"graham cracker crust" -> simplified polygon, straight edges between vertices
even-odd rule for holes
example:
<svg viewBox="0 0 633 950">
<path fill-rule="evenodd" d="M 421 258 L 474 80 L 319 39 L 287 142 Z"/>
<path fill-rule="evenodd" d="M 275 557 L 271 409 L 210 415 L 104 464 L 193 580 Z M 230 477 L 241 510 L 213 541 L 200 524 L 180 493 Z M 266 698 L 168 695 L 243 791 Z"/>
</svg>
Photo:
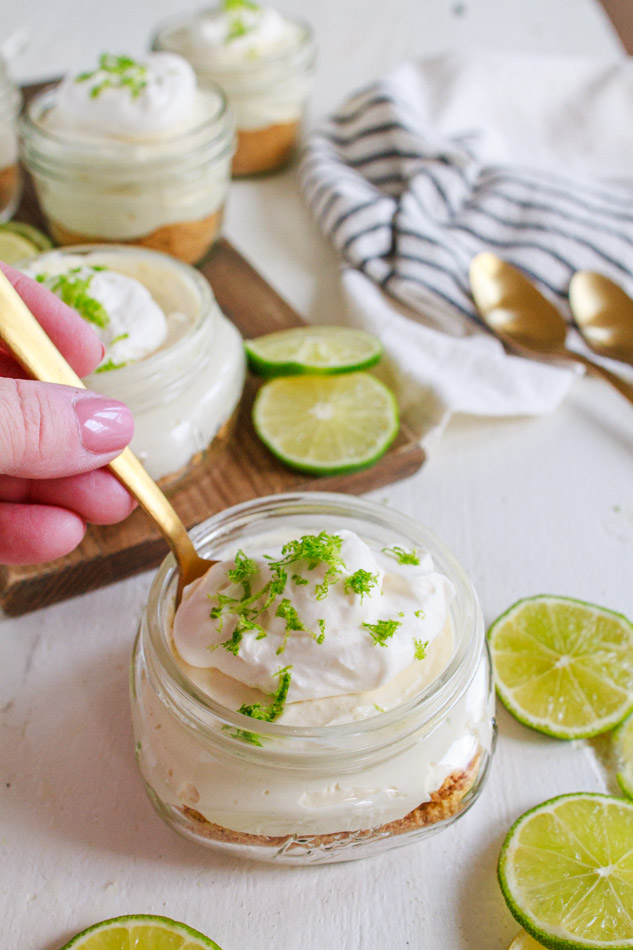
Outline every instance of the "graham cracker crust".
<svg viewBox="0 0 633 950">
<path fill-rule="evenodd" d="M 431 800 L 422 803 L 402 818 L 379 826 L 358 831 L 345 831 L 327 834 L 268 836 L 234 831 L 209 821 L 196 810 L 186 805 L 180 806 L 179 810 L 189 823 L 188 831 L 196 836 L 223 843 L 280 849 L 287 853 L 297 850 L 303 851 L 329 847 L 347 840 L 359 841 L 400 835 L 429 826 L 456 816 L 462 809 L 465 797 L 475 784 L 478 777 L 482 754 L 480 751 L 471 761 L 465 770 L 452 772 L 437 790 L 431 794 Z"/>
<path fill-rule="evenodd" d="M 59 245 L 70 245 L 90 243 L 113 243 L 140 246 L 163 252 L 193 265 L 204 257 L 220 234 L 223 215 L 223 207 L 212 214 L 202 219 L 194 221 L 178 222 L 161 227 L 147 234 L 130 239 L 107 239 L 95 234 L 87 234 L 71 231 L 53 220 L 48 220 L 49 231 Z"/>
<path fill-rule="evenodd" d="M 16 196 L 20 183 L 20 173 L 17 163 L 0 169 L 0 212 L 11 205 L 16 200 Z"/>
<path fill-rule="evenodd" d="M 300 121 L 296 120 L 291 122 L 275 124 L 264 128 L 252 130 L 237 130 L 237 145 L 232 164 L 232 174 L 237 177 L 276 170 L 286 164 L 292 156 L 298 138 Z"/>
</svg>

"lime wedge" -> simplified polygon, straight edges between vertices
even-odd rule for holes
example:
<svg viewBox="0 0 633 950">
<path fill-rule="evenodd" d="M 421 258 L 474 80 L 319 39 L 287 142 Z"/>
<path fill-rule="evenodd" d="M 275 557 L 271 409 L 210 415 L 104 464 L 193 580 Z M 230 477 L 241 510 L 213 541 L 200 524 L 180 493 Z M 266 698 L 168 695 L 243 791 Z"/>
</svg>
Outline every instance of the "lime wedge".
<svg viewBox="0 0 633 950">
<path fill-rule="evenodd" d="M 613 733 L 613 746 L 618 765 L 617 780 L 623 792 L 628 798 L 633 799 L 633 715 L 629 715 Z"/>
<path fill-rule="evenodd" d="M 534 940 L 531 936 L 524 931 L 521 931 L 513 940 L 508 950 L 543 950 L 543 945 Z"/>
<path fill-rule="evenodd" d="M 633 624 L 623 616 L 604 608 L 569 598 L 544 595 L 519 601 L 493 623 L 488 633 L 497 692 L 504 705 L 521 722 L 539 731 L 564 739 L 589 737 L 608 731 L 622 721 L 633 709 Z"/>
<path fill-rule="evenodd" d="M 188 926 L 165 917 L 149 915 L 130 915 L 110 919 L 96 924 L 73 937 L 61 950 L 121 950 L 204 950 L 222 950 L 216 943 Z"/>
<path fill-rule="evenodd" d="M 335 376 L 292 376 L 270 380 L 261 387 L 253 407 L 253 422 L 258 435 L 273 454 L 290 467 L 306 473 L 318 475 L 347 473 L 367 467 L 381 457 L 398 433 L 398 409 L 394 394 L 380 381 L 367 373 L 359 372 Z"/>
<path fill-rule="evenodd" d="M 335 374 L 366 369 L 377 363 L 382 354 L 382 344 L 377 338 L 366 332 L 348 327 L 334 326 L 306 326 L 268 334 L 244 342 L 250 368 L 254 373 L 266 377 L 301 374 Z"/>
<path fill-rule="evenodd" d="M 12 221 L 0 224 L 0 260 L 10 264 L 15 264 L 53 246 L 49 238 L 36 228 L 31 225 L 20 222 Z"/>
<path fill-rule="evenodd" d="M 558 797 L 543 803 L 520 817 L 508 832 L 499 857 L 498 873 L 501 889 L 513 917 L 544 947 L 559 950 L 584 950 L 607 947 L 611 950 L 630 950 L 633 945 L 633 804 L 607 795 L 579 793 Z"/>
</svg>

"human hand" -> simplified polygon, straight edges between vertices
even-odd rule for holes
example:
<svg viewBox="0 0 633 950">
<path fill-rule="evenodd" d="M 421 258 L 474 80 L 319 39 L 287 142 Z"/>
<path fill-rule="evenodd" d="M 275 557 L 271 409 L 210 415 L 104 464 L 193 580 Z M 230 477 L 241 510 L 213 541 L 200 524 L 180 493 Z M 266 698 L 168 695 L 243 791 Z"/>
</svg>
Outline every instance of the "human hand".
<svg viewBox="0 0 633 950">
<path fill-rule="evenodd" d="M 129 442 L 133 433 L 133 420 L 129 409 L 122 402 L 84 390 L 29 380 L 0 342 L 0 564 L 33 564 L 57 558 L 74 549 L 83 538 L 86 522 L 105 525 L 124 519 L 134 507 L 134 501 L 114 476 L 104 468 Z M 78 375 L 82 377 L 93 371 L 103 357 L 103 346 L 88 324 L 74 311 L 44 287 L 0 261 L 1 269 Z"/>
</svg>

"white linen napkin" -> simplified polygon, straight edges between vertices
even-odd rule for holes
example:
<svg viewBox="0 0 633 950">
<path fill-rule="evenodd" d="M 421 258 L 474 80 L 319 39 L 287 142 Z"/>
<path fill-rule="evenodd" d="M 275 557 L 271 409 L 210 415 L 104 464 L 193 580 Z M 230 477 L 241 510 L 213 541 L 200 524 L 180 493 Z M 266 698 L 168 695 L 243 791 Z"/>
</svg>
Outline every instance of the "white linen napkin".
<svg viewBox="0 0 633 950">
<path fill-rule="evenodd" d="M 310 136 L 300 166 L 300 180 L 309 208 L 340 254 L 348 323 L 379 335 L 386 350 L 385 371 L 397 393 L 403 414 L 429 449 L 455 411 L 486 415 L 540 414 L 556 409 L 568 390 L 576 372 L 512 356 L 483 328 L 469 291 L 468 266 L 475 253 L 490 249 L 523 270 L 568 317 L 567 288 L 577 269 L 597 270 L 613 278 L 633 294 L 633 61 L 623 58 L 615 62 L 473 51 L 450 53 L 403 66 L 351 97 Z"/>
</svg>

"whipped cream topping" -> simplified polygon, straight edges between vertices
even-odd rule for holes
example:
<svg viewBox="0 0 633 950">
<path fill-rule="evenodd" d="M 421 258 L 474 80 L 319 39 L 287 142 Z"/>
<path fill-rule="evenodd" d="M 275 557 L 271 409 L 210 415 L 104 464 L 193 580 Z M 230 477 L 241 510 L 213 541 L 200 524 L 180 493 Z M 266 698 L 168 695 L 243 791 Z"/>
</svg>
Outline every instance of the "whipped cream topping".
<svg viewBox="0 0 633 950">
<path fill-rule="evenodd" d="M 55 106 L 47 116 L 47 125 L 55 130 L 118 138 L 141 138 L 157 136 L 185 124 L 194 111 L 196 99 L 196 78 L 192 67 L 184 58 L 174 53 L 158 52 L 148 54 L 138 60 L 104 54 L 95 70 L 65 77 L 58 87 Z"/>
<path fill-rule="evenodd" d="M 286 672 L 286 712 L 293 704 L 352 694 L 372 693 L 418 665 L 424 666 L 424 657 L 435 639 L 446 630 L 454 587 L 448 579 L 436 570 L 428 552 L 375 551 L 353 532 L 342 530 L 335 535 L 304 536 L 280 547 L 261 548 L 216 564 L 201 578 L 187 588 L 174 620 L 173 639 L 178 654 L 189 667 L 205 670 L 216 670 L 240 684 L 260 691 L 267 697 L 278 695 Z M 323 711 L 324 721 L 332 721 L 342 710 Z M 321 538 L 326 558 L 312 556 Z M 212 693 L 214 676 L 206 679 Z M 204 678 L 193 677 L 204 688 Z M 415 674 L 411 682 L 417 684 L 420 678 Z M 220 692 L 224 687 L 215 679 Z"/>
<path fill-rule="evenodd" d="M 268 7 L 243 5 L 235 9 L 218 9 L 205 11 L 186 29 L 180 40 L 194 59 L 207 59 L 216 66 L 228 65 L 275 56 L 287 52 L 300 44 L 303 32 L 297 24 L 287 19 L 274 9 Z"/>
<path fill-rule="evenodd" d="M 23 269 L 26 274 L 44 284 L 69 305 L 73 306 L 89 322 L 104 344 L 106 351 L 101 366 L 112 368 L 142 359 L 159 348 L 167 340 L 168 322 L 166 315 L 143 284 L 135 278 L 109 269 L 102 265 L 89 265 L 81 255 L 53 253 L 44 256 Z"/>
</svg>

